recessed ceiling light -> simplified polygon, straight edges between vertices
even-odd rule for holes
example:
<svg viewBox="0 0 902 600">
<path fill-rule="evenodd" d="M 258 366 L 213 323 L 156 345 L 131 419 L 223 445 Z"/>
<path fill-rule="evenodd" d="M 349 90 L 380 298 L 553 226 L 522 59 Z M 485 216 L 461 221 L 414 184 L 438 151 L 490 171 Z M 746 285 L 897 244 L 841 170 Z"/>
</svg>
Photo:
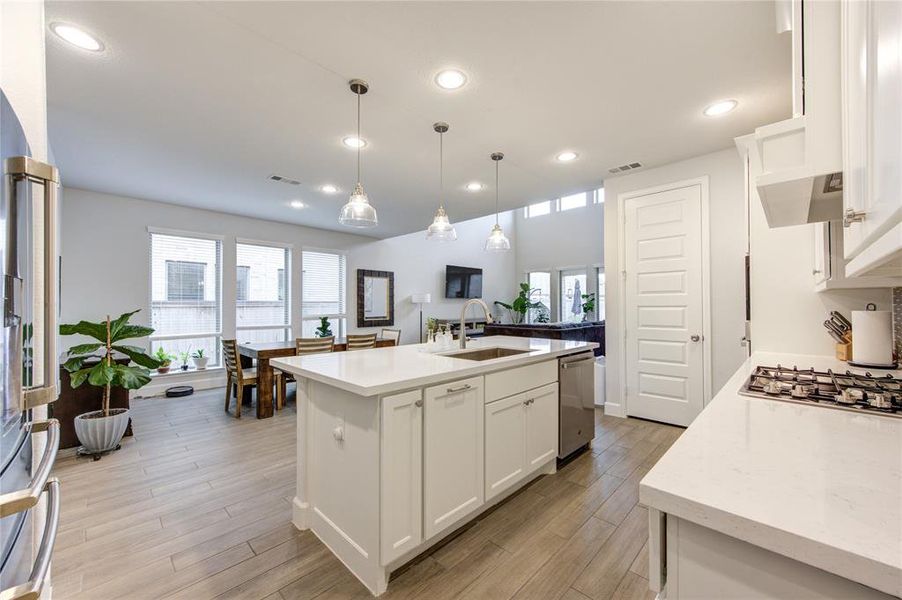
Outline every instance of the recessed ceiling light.
<svg viewBox="0 0 902 600">
<path fill-rule="evenodd" d="M 299 200 L 292 200 L 289 204 L 291 208 L 298 209 L 302 209 L 306 207 L 305 203 L 303 201 Z"/>
<path fill-rule="evenodd" d="M 719 101 L 708 106 L 704 110 L 704 115 L 709 117 L 720 116 L 730 112 L 736 108 L 739 103 L 735 100 L 730 99 L 730 100 Z"/>
<path fill-rule="evenodd" d="M 54 23 L 49 26 L 53 32 L 62 39 L 71 44 L 81 49 L 94 52 L 100 52 L 103 48 L 103 44 L 93 36 L 85 31 L 75 26 L 61 23 Z"/>
<path fill-rule="evenodd" d="M 366 147 L 367 143 L 365 139 L 354 136 L 348 136 L 342 139 L 344 144 L 348 147 L 353 149 Z"/>
<path fill-rule="evenodd" d="M 578 158 L 578 154 L 572 151 L 565 151 L 558 154 L 556 158 L 559 162 L 570 162 Z"/>
<path fill-rule="evenodd" d="M 462 71 L 454 69 L 447 69 L 439 72 L 435 77 L 435 81 L 438 86 L 447 90 L 455 90 L 460 88 L 465 85 L 467 81 L 467 77 Z"/>
<path fill-rule="evenodd" d="M 477 182 L 469 182 L 466 187 L 467 191 L 473 192 L 477 192 L 482 190 L 484 186 L 481 183 Z"/>
<path fill-rule="evenodd" d="M 339 191 L 337 187 L 333 185 L 329 184 L 324 184 L 326 185 L 321 186 L 320 190 L 325 193 L 329 194 L 333 194 L 338 192 Z"/>
</svg>

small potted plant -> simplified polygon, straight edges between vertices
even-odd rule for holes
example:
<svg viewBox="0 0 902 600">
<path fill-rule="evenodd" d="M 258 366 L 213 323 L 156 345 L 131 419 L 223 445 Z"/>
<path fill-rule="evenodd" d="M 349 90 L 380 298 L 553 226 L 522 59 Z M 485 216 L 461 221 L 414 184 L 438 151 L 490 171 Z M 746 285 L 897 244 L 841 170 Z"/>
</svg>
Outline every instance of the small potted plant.
<svg viewBox="0 0 902 600">
<path fill-rule="evenodd" d="M 82 321 L 76 324 L 64 324 L 60 326 L 60 335 L 82 335 L 92 338 L 97 341 L 75 345 L 67 351 L 68 358 L 63 366 L 70 374 L 71 387 L 78 388 L 84 383 L 104 388 L 102 409 L 77 415 L 74 422 L 76 434 L 83 447 L 82 453 L 94 455 L 96 461 L 103 453 L 117 448 L 129 422 L 129 411 L 125 408 L 110 409 L 111 388 L 115 386 L 129 390 L 138 389 L 150 382 L 149 369 L 160 367 L 160 361 L 144 352 L 144 348 L 121 343 L 125 340 L 146 337 L 155 331 L 148 327 L 129 324 L 129 318 L 138 311 L 122 314 L 114 320 L 107 316 L 106 321 L 98 323 Z M 128 363 L 114 360 L 114 354 L 125 355 L 129 359 Z"/>
<path fill-rule="evenodd" d="M 153 356 L 158 362 L 157 372 L 160 374 L 164 374 L 169 372 L 171 363 L 175 357 L 165 351 L 165 349 L 161 346 L 156 351 Z"/>
<path fill-rule="evenodd" d="M 178 355 L 180 362 L 180 369 L 183 371 L 187 371 L 189 367 L 188 363 L 190 352 L 188 351 L 181 351 Z"/>
<path fill-rule="evenodd" d="M 315 329 L 316 337 L 323 338 L 328 337 L 332 337 L 333 333 L 331 330 L 331 325 L 329 319 L 326 317 L 321 317 L 321 323 L 319 327 Z"/>
<path fill-rule="evenodd" d="M 192 353 L 191 357 L 195 367 L 198 370 L 206 370 L 209 358 L 209 357 L 205 355 L 204 349 L 200 348 Z"/>
</svg>

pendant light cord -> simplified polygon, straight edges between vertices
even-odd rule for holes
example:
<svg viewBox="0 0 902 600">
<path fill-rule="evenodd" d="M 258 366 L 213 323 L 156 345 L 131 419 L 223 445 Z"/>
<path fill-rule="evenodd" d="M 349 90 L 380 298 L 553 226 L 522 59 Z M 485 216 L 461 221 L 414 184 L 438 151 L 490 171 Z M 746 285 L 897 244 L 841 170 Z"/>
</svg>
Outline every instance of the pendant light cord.
<svg viewBox="0 0 902 600">
<path fill-rule="evenodd" d="M 443 137 L 444 133 L 440 131 L 440 207 L 443 206 Z"/>
<path fill-rule="evenodd" d="M 498 214 L 499 208 L 499 161 L 497 160 L 495 161 L 496 169 L 496 226 L 499 225 L 499 212 Z"/>
<path fill-rule="evenodd" d="M 356 93 L 357 99 L 357 183 L 360 184 L 360 154 L 362 142 L 360 135 L 360 107 L 361 103 L 360 98 L 361 95 L 359 89 Z"/>
</svg>

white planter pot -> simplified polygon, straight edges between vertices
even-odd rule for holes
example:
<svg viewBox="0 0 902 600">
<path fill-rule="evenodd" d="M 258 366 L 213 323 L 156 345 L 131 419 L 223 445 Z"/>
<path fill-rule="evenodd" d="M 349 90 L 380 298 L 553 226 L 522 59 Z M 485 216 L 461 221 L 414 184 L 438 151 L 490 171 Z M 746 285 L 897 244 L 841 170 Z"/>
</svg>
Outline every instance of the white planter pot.
<svg viewBox="0 0 902 600">
<path fill-rule="evenodd" d="M 191 358 L 197 370 L 205 370 L 209 361 L 209 357 L 204 357 L 200 358 Z"/>
<path fill-rule="evenodd" d="M 75 431 L 79 440 L 84 447 L 86 453 L 95 454 L 115 449 L 119 444 L 129 423 L 129 409 L 116 408 L 109 411 L 109 416 L 103 417 L 101 411 L 93 411 L 79 415 L 74 420 Z"/>
</svg>

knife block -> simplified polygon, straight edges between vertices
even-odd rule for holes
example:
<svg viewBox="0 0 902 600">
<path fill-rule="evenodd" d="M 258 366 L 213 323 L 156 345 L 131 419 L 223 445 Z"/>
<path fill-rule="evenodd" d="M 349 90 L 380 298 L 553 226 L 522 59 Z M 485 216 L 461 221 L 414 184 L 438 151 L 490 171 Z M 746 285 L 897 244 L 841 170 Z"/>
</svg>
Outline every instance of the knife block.
<svg viewBox="0 0 902 600">
<path fill-rule="evenodd" d="M 848 333 L 846 337 L 847 341 L 844 343 L 835 343 L 835 355 L 838 360 L 844 361 L 848 361 L 852 360 L 852 342 L 851 333 Z"/>
</svg>

